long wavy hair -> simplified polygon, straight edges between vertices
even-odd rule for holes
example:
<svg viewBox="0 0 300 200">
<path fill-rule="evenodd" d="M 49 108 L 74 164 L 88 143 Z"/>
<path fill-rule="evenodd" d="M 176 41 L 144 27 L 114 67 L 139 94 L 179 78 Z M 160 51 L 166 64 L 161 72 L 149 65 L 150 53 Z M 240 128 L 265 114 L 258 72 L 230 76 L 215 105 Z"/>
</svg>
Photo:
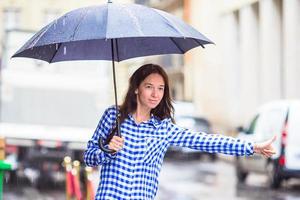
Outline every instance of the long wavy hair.
<svg viewBox="0 0 300 200">
<path fill-rule="evenodd" d="M 161 75 L 164 81 L 165 86 L 164 87 L 164 94 L 162 99 L 158 105 L 153 109 L 151 110 L 151 114 L 152 114 L 156 117 L 157 117 L 161 120 L 166 118 L 170 118 L 174 123 L 174 109 L 172 105 L 172 100 L 170 94 L 169 82 L 167 73 L 164 70 L 161 66 L 154 64 L 145 64 L 136 70 L 130 78 L 129 81 L 129 86 L 123 103 L 120 107 L 119 109 L 120 115 L 120 123 L 122 123 L 127 117 L 129 113 L 132 113 L 136 111 L 137 107 L 137 100 L 135 92 L 142 82 L 144 80 L 151 74 L 155 73 Z"/>
</svg>

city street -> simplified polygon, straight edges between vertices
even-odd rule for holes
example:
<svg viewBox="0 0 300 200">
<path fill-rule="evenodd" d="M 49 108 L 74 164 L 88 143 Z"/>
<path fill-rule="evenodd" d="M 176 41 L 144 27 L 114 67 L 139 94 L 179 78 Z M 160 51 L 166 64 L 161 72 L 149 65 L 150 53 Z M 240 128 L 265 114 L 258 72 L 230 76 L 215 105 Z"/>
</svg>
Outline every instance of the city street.
<svg viewBox="0 0 300 200">
<path fill-rule="evenodd" d="M 268 200 L 300 200 L 300 180 L 291 180 L 284 183 L 282 188 L 278 190 L 269 190 L 266 184 L 266 178 L 261 175 L 250 175 L 245 185 L 236 185 L 235 173 L 233 165 L 226 161 L 219 160 L 214 162 L 208 161 L 204 159 L 200 160 L 193 160 L 181 159 L 176 161 L 167 159 L 164 164 L 160 178 L 160 187 L 156 200 L 213 200 L 255 200 L 259 199 Z M 19 185 L 13 187 L 5 185 L 4 200 L 30 200 L 34 199 L 39 200 L 54 200 L 65 199 L 64 189 L 48 189 L 40 192 L 35 189 Z"/>
<path fill-rule="evenodd" d="M 277 191 L 275 190 L 271 190 L 267 187 L 266 178 L 265 176 L 256 174 L 250 175 L 245 185 L 237 185 L 235 175 L 235 171 L 234 167 L 231 163 L 222 161 L 210 162 L 201 160 L 199 161 L 181 161 L 165 162 L 161 175 L 160 184 L 160 189 L 157 200 L 199 200 L 203 199 L 208 200 L 255 200 L 259 199 L 268 200 L 274 199 L 279 200 L 300 200 L 300 180 L 292 180 L 284 184 L 282 188 Z"/>
</svg>

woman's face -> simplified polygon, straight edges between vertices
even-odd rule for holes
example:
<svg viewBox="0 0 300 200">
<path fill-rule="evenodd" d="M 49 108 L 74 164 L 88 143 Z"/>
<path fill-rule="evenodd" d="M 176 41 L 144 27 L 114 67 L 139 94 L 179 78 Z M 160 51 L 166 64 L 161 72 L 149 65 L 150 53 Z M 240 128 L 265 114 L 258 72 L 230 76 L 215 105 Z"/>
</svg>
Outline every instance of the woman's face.
<svg viewBox="0 0 300 200">
<path fill-rule="evenodd" d="M 150 110 L 154 108 L 159 104 L 163 97 L 165 84 L 162 76 L 157 73 L 153 73 L 146 77 L 141 83 L 135 93 L 137 93 L 137 102 L 138 106 L 140 106 L 146 109 L 150 109 Z"/>
</svg>

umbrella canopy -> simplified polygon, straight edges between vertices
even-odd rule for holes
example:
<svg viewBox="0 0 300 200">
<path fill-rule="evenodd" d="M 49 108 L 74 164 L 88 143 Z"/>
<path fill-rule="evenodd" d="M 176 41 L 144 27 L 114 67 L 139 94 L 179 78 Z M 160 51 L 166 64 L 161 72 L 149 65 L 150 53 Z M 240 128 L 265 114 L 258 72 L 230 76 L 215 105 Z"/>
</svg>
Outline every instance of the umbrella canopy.
<svg viewBox="0 0 300 200">
<path fill-rule="evenodd" d="M 38 59 L 51 63 L 62 61 L 79 60 L 112 60 L 115 101 L 116 108 L 118 108 L 117 92 L 114 61 L 122 61 L 130 58 L 153 55 L 170 54 L 183 54 L 187 51 L 198 46 L 203 46 L 213 42 L 193 28 L 174 16 L 160 10 L 155 9 L 135 4 L 114 4 L 109 1 L 106 5 L 82 8 L 69 12 L 46 26 L 37 33 L 19 50 L 11 57 L 26 57 Z M 104 151 L 108 153 L 114 153 L 112 150 L 105 148 L 101 137 L 99 140 L 99 147 Z M 116 135 L 120 135 L 120 124 L 118 115 L 116 123 Z"/>
<path fill-rule="evenodd" d="M 204 45 L 212 42 L 199 32 L 178 18 L 163 11 L 135 4 L 120 4 L 108 3 L 104 5 L 82 8 L 72 11 L 55 20 L 37 33 L 19 50 L 12 57 L 28 57 L 43 60 L 50 63 L 71 60 L 108 60 L 121 61 L 131 58 L 151 55 L 172 54 L 183 54 L 187 51 L 195 47 Z M 110 40 L 114 40 L 113 46 Z"/>
</svg>

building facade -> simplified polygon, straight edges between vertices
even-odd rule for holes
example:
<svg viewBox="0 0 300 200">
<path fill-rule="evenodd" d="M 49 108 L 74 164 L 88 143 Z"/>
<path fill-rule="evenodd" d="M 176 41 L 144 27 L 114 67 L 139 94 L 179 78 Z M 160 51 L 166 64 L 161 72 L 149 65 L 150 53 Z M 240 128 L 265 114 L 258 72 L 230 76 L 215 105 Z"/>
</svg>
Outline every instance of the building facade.
<svg viewBox="0 0 300 200">
<path fill-rule="evenodd" d="M 298 36 L 300 35 L 300 0 L 229 0 L 225 1 L 191 0 L 191 5 L 192 24 L 200 30 L 217 44 L 209 47 L 204 51 L 197 50 L 192 53 L 192 59 L 194 71 L 194 101 L 203 108 L 213 121 L 221 127 L 228 129 L 244 123 L 253 113 L 257 107 L 264 103 L 274 100 L 281 99 L 300 98 L 300 91 L 296 88 L 300 82 L 298 76 L 300 69 L 299 65 L 300 61 L 300 40 Z"/>
</svg>

